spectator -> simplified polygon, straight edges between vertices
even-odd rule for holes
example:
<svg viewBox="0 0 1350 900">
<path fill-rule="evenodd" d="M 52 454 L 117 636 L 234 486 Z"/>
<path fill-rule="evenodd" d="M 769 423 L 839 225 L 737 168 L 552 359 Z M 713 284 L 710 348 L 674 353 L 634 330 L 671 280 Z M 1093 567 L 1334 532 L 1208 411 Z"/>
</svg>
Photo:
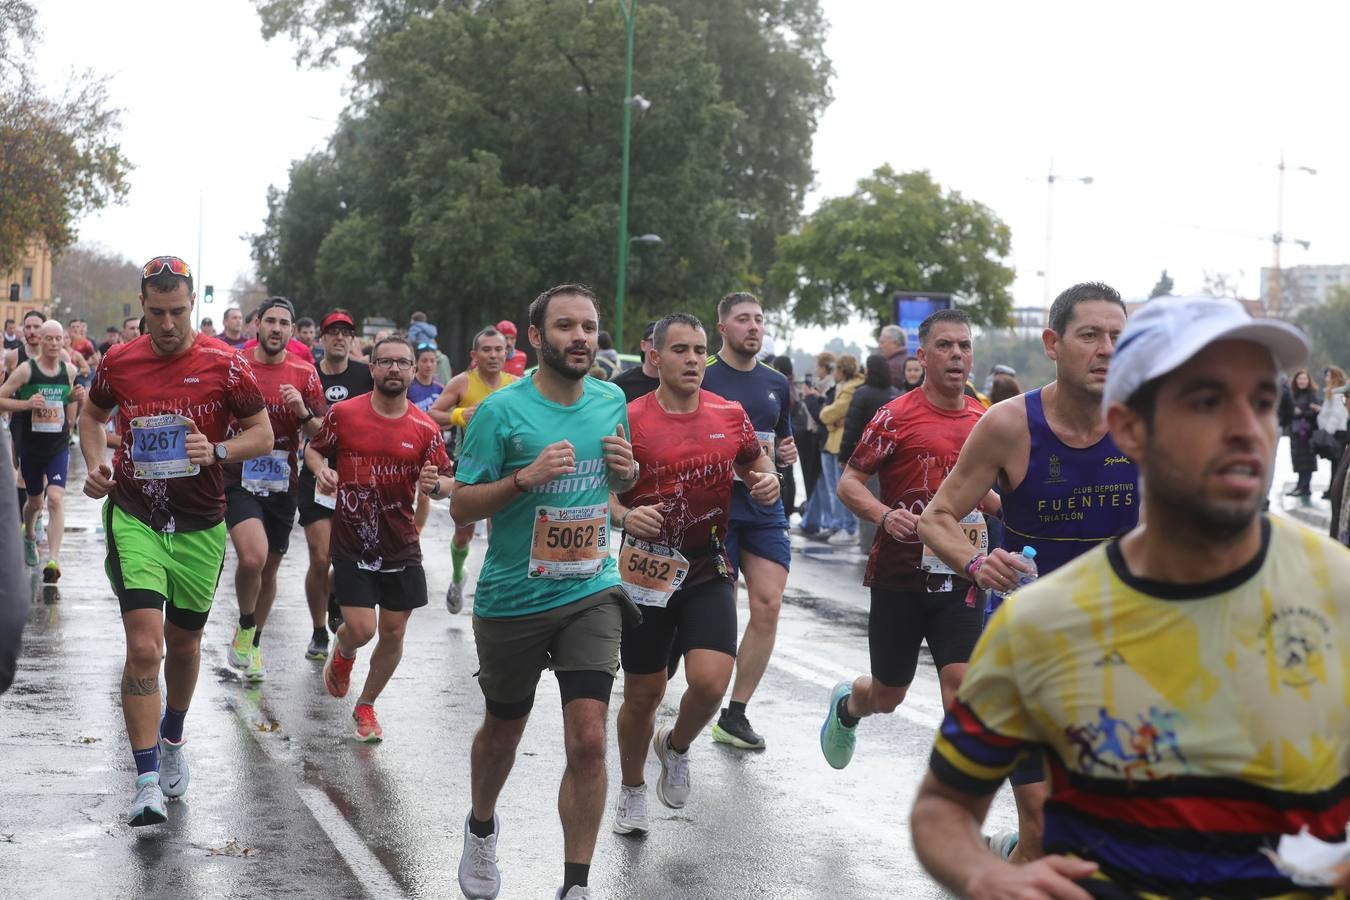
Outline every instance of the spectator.
<svg viewBox="0 0 1350 900">
<path fill-rule="evenodd" d="M 907 390 L 906 364 L 911 357 L 906 357 L 906 337 L 903 330 L 897 325 L 884 325 L 879 334 L 879 353 L 887 360 L 890 382 L 899 391 L 903 393 Z"/>
<path fill-rule="evenodd" d="M 22 337 L 19 335 L 15 320 L 11 318 L 4 320 L 3 341 L 3 349 L 6 351 L 16 349 L 23 343 Z"/>
<path fill-rule="evenodd" d="M 794 434 L 799 452 L 799 460 L 803 473 L 803 485 L 805 492 L 801 511 L 803 515 L 821 475 L 821 453 L 826 435 L 826 428 L 819 420 L 819 412 L 832 397 L 833 384 L 832 375 L 835 359 L 834 354 L 827 351 L 817 355 L 814 375 L 807 375 L 801 393 L 802 401 L 807 415 L 806 429 L 799 433 L 794 427 Z"/>
<path fill-rule="evenodd" d="M 208 317 L 203 317 L 199 323 L 199 330 L 201 334 L 207 337 L 216 337 L 216 330 L 212 318 Z"/>
<path fill-rule="evenodd" d="M 898 387 L 901 395 L 921 386 L 924 379 L 924 369 L 917 357 L 911 356 L 905 359 L 903 366 L 903 383 Z"/>
<path fill-rule="evenodd" d="M 994 376 L 989 396 L 991 405 L 1021 394 L 1022 390 L 1017 380 L 1013 375 L 999 373 Z"/>
<path fill-rule="evenodd" d="M 1298 477 L 1296 487 L 1288 492 L 1288 496 L 1311 496 L 1311 477 L 1317 471 L 1318 459 L 1310 444 L 1316 427 L 1317 416 L 1321 409 L 1321 398 L 1306 369 L 1298 369 L 1291 382 L 1291 394 L 1289 400 L 1291 412 L 1290 434 L 1293 468 Z"/>
<path fill-rule="evenodd" d="M 1347 441 L 1347 408 L 1346 404 L 1347 378 L 1345 371 L 1339 367 L 1333 366 L 1327 369 L 1324 378 L 1325 387 L 1323 404 L 1317 418 L 1317 427 L 1313 443 L 1315 452 L 1330 462 L 1333 473 L 1343 456 Z M 1330 499 L 1329 490 L 1323 498 Z"/>
<path fill-rule="evenodd" d="M 619 355 L 613 344 L 613 339 L 607 331 L 600 331 L 597 336 L 598 349 L 594 363 L 605 371 L 604 380 L 611 380 L 620 368 Z"/>
<path fill-rule="evenodd" d="M 901 394 L 891 381 L 892 373 L 888 358 L 878 354 L 872 354 L 866 359 L 863 383 L 854 393 L 846 414 L 838 458 L 838 465 L 842 472 L 863 432 L 881 406 Z"/>
<path fill-rule="evenodd" d="M 222 330 L 218 338 L 236 349 L 241 349 L 248 339 L 244 336 L 242 311 L 237 307 L 229 307 L 225 311 L 222 318 Z M 128 339 L 124 335 L 124 341 Z"/>
<path fill-rule="evenodd" d="M 428 322 L 426 314 L 420 311 L 412 313 L 407 334 L 408 339 L 415 347 L 422 344 L 429 344 L 435 342 L 439 331 L 436 326 Z"/>
<path fill-rule="evenodd" d="M 794 436 L 805 430 L 807 416 L 795 382 L 792 361 L 788 356 L 782 355 L 773 358 L 771 365 L 788 379 L 789 387 L 789 407 L 791 424 Z M 795 510 L 796 486 L 794 466 L 776 465 L 780 477 L 781 485 L 780 494 L 785 512 L 789 515 Z M 798 450 L 800 459 L 800 444 Z"/>
<path fill-rule="evenodd" d="M 863 384 L 863 378 L 859 375 L 857 357 L 847 354 L 839 357 L 836 368 L 837 378 L 833 400 L 820 410 L 820 421 L 828 430 L 821 454 L 822 472 L 821 489 L 814 494 L 802 523 L 802 530 L 809 534 L 814 531 L 827 530 L 831 533 L 828 540 L 831 544 L 846 544 L 856 540 L 857 520 L 837 497 L 839 471 L 838 453 L 842 442 L 844 420 L 855 391 Z"/>
</svg>

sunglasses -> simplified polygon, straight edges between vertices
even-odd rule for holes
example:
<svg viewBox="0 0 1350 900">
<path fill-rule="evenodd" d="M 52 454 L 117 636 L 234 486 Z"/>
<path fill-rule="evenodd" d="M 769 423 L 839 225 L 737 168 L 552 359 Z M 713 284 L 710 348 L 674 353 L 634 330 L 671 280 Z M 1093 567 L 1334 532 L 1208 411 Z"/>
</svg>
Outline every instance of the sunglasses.
<svg viewBox="0 0 1350 900">
<path fill-rule="evenodd" d="M 190 268 L 186 262 L 176 256 L 162 256 L 156 257 L 145 264 L 142 271 L 142 279 L 149 279 L 167 271 L 174 275 L 189 278 L 193 277 Z"/>
</svg>

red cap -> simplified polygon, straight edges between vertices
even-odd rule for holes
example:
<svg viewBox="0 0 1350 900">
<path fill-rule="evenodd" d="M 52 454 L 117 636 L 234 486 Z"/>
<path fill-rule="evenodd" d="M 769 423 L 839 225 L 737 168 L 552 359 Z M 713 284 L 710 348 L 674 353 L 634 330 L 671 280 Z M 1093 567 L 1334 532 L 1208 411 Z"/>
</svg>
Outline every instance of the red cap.
<svg viewBox="0 0 1350 900">
<path fill-rule="evenodd" d="M 514 323 L 508 320 L 502 320 L 495 325 L 496 330 L 504 335 L 517 336 L 518 332 Z"/>
<path fill-rule="evenodd" d="M 348 313 L 341 311 L 335 311 L 330 313 L 322 319 L 319 330 L 321 334 L 331 326 L 337 324 L 345 324 L 351 327 L 355 330 L 355 323 Z"/>
</svg>

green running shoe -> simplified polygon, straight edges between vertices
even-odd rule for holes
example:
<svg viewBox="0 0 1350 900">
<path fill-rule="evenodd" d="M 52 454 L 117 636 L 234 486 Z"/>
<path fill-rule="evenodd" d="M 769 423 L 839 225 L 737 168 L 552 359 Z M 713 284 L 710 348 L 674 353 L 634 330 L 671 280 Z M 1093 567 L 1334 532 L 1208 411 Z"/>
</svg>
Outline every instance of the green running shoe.
<svg viewBox="0 0 1350 900">
<path fill-rule="evenodd" d="M 38 564 L 37 541 L 25 538 L 23 542 L 25 562 L 27 566 L 36 567 Z"/>
<path fill-rule="evenodd" d="M 847 681 L 839 681 L 832 690 L 826 716 L 820 730 L 820 746 L 827 761 L 834 769 L 843 769 L 850 763 L 855 748 L 856 734 L 856 727 L 850 728 L 843 725 L 838 716 L 837 709 L 839 701 L 851 692 L 851 683 Z"/>
<path fill-rule="evenodd" d="M 253 639 L 256 633 L 256 627 L 242 628 L 237 625 L 233 639 L 227 653 L 227 660 L 232 667 L 241 670 L 245 669 L 249 666 L 253 648 Z"/>
<path fill-rule="evenodd" d="M 251 646 L 248 665 L 244 673 L 245 680 L 251 683 L 257 683 L 262 682 L 265 678 L 265 670 L 263 665 L 260 646 Z"/>
</svg>

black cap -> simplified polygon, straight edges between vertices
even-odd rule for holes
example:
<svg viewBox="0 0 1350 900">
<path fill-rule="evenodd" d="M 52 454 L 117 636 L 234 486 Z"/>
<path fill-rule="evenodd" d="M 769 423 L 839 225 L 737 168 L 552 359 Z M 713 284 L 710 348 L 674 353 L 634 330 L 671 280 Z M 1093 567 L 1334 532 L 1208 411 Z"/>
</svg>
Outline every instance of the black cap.
<svg viewBox="0 0 1350 900">
<path fill-rule="evenodd" d="M 200 321 L 200 326 L 213 326 L 213 322 L 212 318 L 208 317 L 203 317 Z M 115 329 L 109 329 L 112 330 L 117 330 Z"/>
<path fill-rule="evenodd" d="M 650 341 L 653 339 L 654 333 L 657 323 L 658 322 L 654 320 L 646 324 L 642 337 L 642 341 Z"/>
</svg>

